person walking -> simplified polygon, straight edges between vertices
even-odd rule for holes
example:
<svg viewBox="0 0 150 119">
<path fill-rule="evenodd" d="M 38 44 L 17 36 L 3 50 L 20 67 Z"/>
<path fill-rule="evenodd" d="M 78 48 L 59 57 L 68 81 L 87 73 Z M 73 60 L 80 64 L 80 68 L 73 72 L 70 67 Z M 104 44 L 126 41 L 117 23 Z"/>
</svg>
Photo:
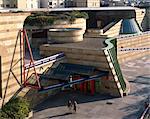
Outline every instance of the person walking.
<svg viewBox="0 0 150 119">
<path fill-rule="evenodd" d="M 72 113 L 72 107 L 73 105 L 71 100 L 69 100 L 67 106 L 70 112 L 71 111 Z"/>
<path fill-rule="evenodd" d="M 77 103 L 74 99 L 73 104 L 73 110 L 75 114 L 77 111 Z"/>
</svg>

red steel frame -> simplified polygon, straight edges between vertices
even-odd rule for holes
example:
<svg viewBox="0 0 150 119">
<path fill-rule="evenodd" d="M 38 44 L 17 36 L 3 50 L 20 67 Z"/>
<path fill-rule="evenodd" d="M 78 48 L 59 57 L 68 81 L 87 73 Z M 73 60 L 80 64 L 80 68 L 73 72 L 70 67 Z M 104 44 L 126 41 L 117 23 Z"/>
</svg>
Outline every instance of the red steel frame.
<svg viewBox="0 0 150 119">
<path fill-rule="evenodd" d="M 23 85 L 26 87 L 31 87 L 35 89 L 41 89 L 41 86 L 38 75 L 35 68 L 33 56 L 29 41 L 26 30 L 24 29 L 22 30 L 21 31 L 21 42 L 20 40 L 21 44 L 21 47 L 23 63 L 22 66 L 23 64 L 23 71 L 21 75 L 23 76 L 23 83 L 24 81 Z M 33 69 L 34 71 L 35 77 L 37 84 L 36 86 L 36 84 L 34 85 L 29 83 L 28 75 L 29 75 L 30 68 L 28 68 L 26 71 L 25 63 L 26 65 L 25 61 L 25 57 L 26 51 L 25 53 L 26 50 L 25 45 L 27 45 L 27 50 L 29 51 L 30 59 L 30 63 L 29 67 L 32 65 L 33 65 Z"/>
<path fill-rule="evenodd" d="M 23 59 L 23 64 L 22 62 L 23 68 L 22 75 L 20 76 L 24 76 L 22 78 L 24 83 L 22 84 L 26 87 L 30 87 L 36 89 L 43 90 L 41 89 L 45 90 L 44 89 L 48 90 L 48 89 L 53 87 L 54 86 L 43 87 L 42 88 L 39 80 L 39 77 L 36 71 L 35 65 L 32 52 L 28 38 L 27 33 L 25 29 L 24 29 L 22 30 L 21 31 L 21 42 L 20 40 L 21 44 L 21 47 L 20 52 L 23 52 L 21 53 L 23 56 L 24 57 L 20 59 Z M 25 59 L 25 52 L 26 54 L 25 50 L 26 50 L 25 46 L 27 46 L 28 51 L 29 49 L 30 60 L 29 67 L 32 65 L 32 68 L 34 72 L 32 74 L 36 75 L 35 76 L 36 83 L 34 84 L 30 84 L 28 76 L 31 68 L 27 68 L 24 66 L 26 66 Z M 91 94 L 93 95 L 95 92 L 95 80 L 90 80 L 90 86 Z M 80 85 L 80 90 L 86 92 L 86 87 L 87 83 L 86 85 L 87 82 L 82 82 Z M 80 80 L 82 80 L 82 78 L 79 79 Z M 61 85 L 63 84 L 59 84 L 57 85 Z M 78 81 L 78 78 L 77 80 Z"/>
</svg>

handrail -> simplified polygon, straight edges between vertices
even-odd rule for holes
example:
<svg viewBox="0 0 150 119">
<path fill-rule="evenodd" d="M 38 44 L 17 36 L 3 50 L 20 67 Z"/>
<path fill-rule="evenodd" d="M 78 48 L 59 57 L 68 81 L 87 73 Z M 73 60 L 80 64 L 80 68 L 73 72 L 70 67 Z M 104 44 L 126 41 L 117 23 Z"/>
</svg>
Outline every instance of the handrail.
<svg viewBox="0 0 150 119">
<path fill-rule="evenodd" d="M 44 65 L 47 63 L 54 62 L 52 61 L 57 61 L 59 59 L 63 58 L 65 56 L 64 53 L 60 53 L 53 55 L 49 57 L 41 59 L 37 61 L 34 61 L 34 65 L 29 63 L 30 64 L 26 64 L 25 67 L 25 69 L 27 69 L 31 68 L 35 66 L 35 67 L 39 66 Z"/>
<path fill-rule="evenodd" d="M 116 38 L 118 39 L 127 38 L 131 37 L 136 36 L 136 37 L 144 34 L 150 34 L 150 31 L 146 31 L 148 32 L 145 32 L 133 34 L 120 35 Z"/>
</svg>

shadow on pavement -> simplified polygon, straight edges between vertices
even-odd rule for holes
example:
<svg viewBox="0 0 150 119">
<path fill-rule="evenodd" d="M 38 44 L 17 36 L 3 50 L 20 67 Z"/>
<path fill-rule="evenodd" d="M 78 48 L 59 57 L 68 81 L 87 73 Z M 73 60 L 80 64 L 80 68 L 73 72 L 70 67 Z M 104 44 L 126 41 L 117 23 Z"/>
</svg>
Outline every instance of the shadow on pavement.
<svg viewBox="0 0 150 119">
<path fill-rule="evenodd" d="M 53 96 L 48 97 L 47 99 L 38 105 L 34 108 L 34 112 L 36 112 L 50 108 L 58 107 L 63 106 L 67 106 L 67 104 L 68 100 L 69 100 L 73 99 L 77 101 L 78 104 L 91 102 L 103 100 L 108 100 L 114 98 L 116 98 L 108 95 L 100 94 L 98 94 L 98 93 L 94 95 L 86 94 L 82 93 L 78 91 L 63 91 L 65 92 L 61 92 Z"/>
<path fill-rule="evenodd" d="M 140 119 L 141 116 L 144 111 L 145 107 L 144 108 L 145 104 L 144 106 L 145 103 L 145 100 L 141 100 L 143 101 L 139 101 L 133 104 L 120 109 L 120 110 L 124 110 L 124 111 L 128 112 L 128 115 L 124 116 L 123 119 Z"/>
<path fill-rule="evenodd" d="M 72 114 L 73 113 L 63 113 L 65 114 L 56 115 L 48 117 L 47 116 L 48 119 L 58 117 L 64 116 Z"/>
</svg>

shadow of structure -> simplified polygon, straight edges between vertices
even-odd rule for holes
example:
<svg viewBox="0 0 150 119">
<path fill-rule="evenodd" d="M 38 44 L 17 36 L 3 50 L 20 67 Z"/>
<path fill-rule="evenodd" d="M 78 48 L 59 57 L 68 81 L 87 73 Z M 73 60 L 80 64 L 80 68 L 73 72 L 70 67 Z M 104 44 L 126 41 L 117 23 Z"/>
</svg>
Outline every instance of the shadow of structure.
<svg viewBox="0 0 150 119">
<path fill-rule="evenodd" d="M 136 86 L 135 88 L 137 89 L 132 89 L 136 91 L 133 91 L 133 92 L 128 95 L 130 95 L 135 96 L 133 97 L 139 96 L 145 99 L 149 96 L 150 96 L 150 77 L 149 77 L 146 75 L 139 75 L 141 76 L 137 76 L 135 79 L 135 80 L 129 82 L 132 83 Z"/>
<path fill-rule="evenodd" d="M 50 108 L 58 107 L 63 106 L 67 106 L 67 104 L 68 100 L 69 100 L 73 99 L 77 101 L 78 104 L 91 102 L 103 100 L 108 100 L 114 98 L 116 98 L 108 95 L 100 94 L 90 95 L 92 94 L 84 94 L 78 91 L 68 90 L 66 91 L 62 91 L 59 93 L 53 96 L 48 97 L 46 100 L 39 104 L 40 105 L 35 106 L 34 111 L 36 112 Z"/>
<path fill-rule="evenodd" d="M 58 117 L 60 117 L 72 114 L 73 113 L 63 113 L 65 114 L 61 114 L 52 116 L 47 117 L 48 119 Z"/>
<path fill-rule="evenodd" d="M 150 95 L 150 77 L 147 75 L 139 75 L 141 76 L 137 76 L 135 79 L 135 80 L 129 82 L 131 83 L 135 83 L 137 88 L 136 91 L 135 91 L 129 95 L 139 96 L 139 95 L 143 97 L 146 97 Z"/>
<path fill-rule="evenodd" d="M 124 116 L 123 119 L 139 119 L 141 116 L 145 108 L 144 106 L 145 100 L 141 100 L 143 101 L 139 101 L 133 104 L 126 107 L 119 109 L 122 110 L 128 113 L 128 115 Z"/>
<path fill-rule="evenodd" d="M 133 92 L 128 95 L 131 96 L 135 98 L 135 102 L 134 100 L 135 103 L 129 105 L 119 109 L 122 110 L 125 112 L 127 112 L 127 115 L 122 119 L 135 119 L 140 118 L 145 109 L 145 105 L 147 101 L 147 99 L 150 95 L 150 79 L 149 74 L 147 75 L 140 75 L 136 77 L 133 81 L 130 81 L 131 84 L 132 82 L 134 86 L 135 84 L 134 88 L 136 85 L 136 89 L 137 90 L 133 89 Z M 139 97 L 140 95 L 140 100 L 136 100 L 138 96 Z"/>
<path fill-rule="evenodd" d="M 150 85 L 150 77 L 146 75 L 139 75 L 141 76 L 137 76 L 135 80 L 129 82 L 135 83 L 142 84 Z"/>
<path fill-rule="evenodd" d="M 147 19 L 148 21 L 147 15 L 146 13 L 142 21 L 141 26 L 143 31 L 147 31 L 149 29 L 147 28 L 148 26 L 147 27 L 148 23 Z"/>
</svg>

